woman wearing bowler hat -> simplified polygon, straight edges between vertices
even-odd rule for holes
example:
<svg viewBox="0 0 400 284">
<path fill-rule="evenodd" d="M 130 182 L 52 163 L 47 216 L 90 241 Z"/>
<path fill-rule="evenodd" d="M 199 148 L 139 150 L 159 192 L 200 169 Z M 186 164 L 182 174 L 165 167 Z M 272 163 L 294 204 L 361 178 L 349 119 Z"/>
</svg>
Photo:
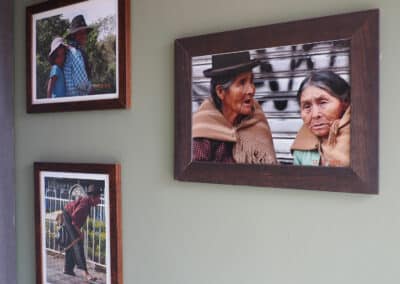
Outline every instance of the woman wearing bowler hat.
<svg viewBox="0 0 400 284">
<path fill-rule="evenodd" d="M 199 109 L 193 116 L 192 134 L 193 142 L 193 160 L 200 161 L 209 161 L 231 163 L 264 164 L 276 164 L 276 158 L 270 128 L 265 116 L 260 106 L 254 98 L 255 92 L 252 69 L 260 64 L 256 59 L 251 60 L 249 52 L 239 52 L 237 53 L 221 54 L 212 56 L 212 68 L 204 70 L 205 77 L 211 78 L 210 87 L 211 96 L 202 103 Z"/>
</svg>

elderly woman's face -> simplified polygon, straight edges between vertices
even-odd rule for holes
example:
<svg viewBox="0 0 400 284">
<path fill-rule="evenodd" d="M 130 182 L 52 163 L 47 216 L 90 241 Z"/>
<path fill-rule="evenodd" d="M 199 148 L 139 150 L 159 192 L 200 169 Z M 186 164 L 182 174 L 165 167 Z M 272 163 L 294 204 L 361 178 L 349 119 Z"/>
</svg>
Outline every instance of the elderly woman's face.
<svg viewBox="0 0 400 284">
<path fill-rule="evenodd" d="M 348 105 L 348 104 L 341 101 L 324 90 L 314 86 L 308 86 L 301 92 L 300 100 L 301 116 L 305 125 L 311 130 L 314 135 L 321 138 L 327 137 L 329 134 L 330 127 L 335 120 L 340 119 Z"/>
<path fill-rule="evenodd" d="M 223 89 L 221 85 L 217 86 L 217 96 L 221 99 L 222 103 L 222 111 L 224 115 L 232 124 L 238 115 L 249 115 L 253 110 L 254 105 L 254 101 L 255 87 L 253 81 L 253 73 L 250 71 L 237 75 L 233 82 L 227 90 Z"/>
</svg>

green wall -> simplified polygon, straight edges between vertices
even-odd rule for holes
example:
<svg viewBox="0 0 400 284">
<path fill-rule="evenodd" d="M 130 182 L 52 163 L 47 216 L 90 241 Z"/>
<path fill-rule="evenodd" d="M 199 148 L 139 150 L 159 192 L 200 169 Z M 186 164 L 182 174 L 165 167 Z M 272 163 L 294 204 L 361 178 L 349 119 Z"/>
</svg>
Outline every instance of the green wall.
<svg viewBox="0 0 400 284">
<path fill-rule="evenodd" d="M 400 192 L 397 180 L 400 156 L 397 146 L 400 138 L 398 120 L 400 102 L 399 89 L 400 46 L 399 27 L 400 2 L 389 0 L 338 0 L 334 1 L 304 0 L 299 2 L 291 0 L 204 0 L 200 1 L 186 0 L 132 0 L 131 10 L 132 22 L 132 108 L 128 110 L 96 111 L 42 114 L 27 114 L 25 110 L 25 7 L 33 1 L 15 0 L 15 75 L 16 170 L 17 226 L 17 284 L 33 284 L 35 275 L 33 161 L 93 162 L 120 162 L 122 166 L 123 244 L 124 284 L 229 284 L 250 283 L 353 284 L 400 283 L 398 268 L 400 260 Z M 375 196 L 282 189 L 178 182 L 173 180 L 174 56 L 173 42 L 176 38 L 367 9 L 379 8 L 381 12 L 380 41 L 380 194 Z"/>
</svg>

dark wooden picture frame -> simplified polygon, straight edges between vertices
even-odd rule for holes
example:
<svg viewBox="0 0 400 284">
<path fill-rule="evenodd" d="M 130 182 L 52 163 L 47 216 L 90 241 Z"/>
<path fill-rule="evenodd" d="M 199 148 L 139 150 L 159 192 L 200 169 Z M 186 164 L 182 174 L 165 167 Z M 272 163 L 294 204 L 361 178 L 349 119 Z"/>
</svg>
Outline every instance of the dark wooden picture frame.
<svg viewBox="0 0 400 284">
<path fill-rule="evenodd" d="M 344 192 L 378 194 L 378 186 L 379 98 L 379 10 L 371 10 L 257 27 L 178 39 L 175 42 L 175 141 L 174 176 L 176 180 L 241 185 L 263 186 Z M 350 167 L 315 167 L 307 166 L 232 164 L 192 161 L 192 57 L 271 47 L 336 40 L 350 39 L 351 116 Z"/>
<path fill-rule="evenodd" d="M 129 108 L 131 103 L 130 68 L 130 0 L 54 0 L 33 5 L 26 8 L 26 67 L 27 89 L 27 113 L 73 111 L 106 109 Z M 82 56 L 84 62 L 85 76 L 77 80 L 74 74 L 83 73 L 74 71 L 75 69 L 68 67 L 68 77 L 72 83 L 68 84 L 65 77 L 65 89 L 61 91 L 48 92 L 50 77 L 54 77 L 53 73 L 49 76 L 52 65 L 57 65 L 54 58 L 50 59 L 50 53 L 56 54 L 57 49 L 51 49 L 51 43 L 57 37 L 62 37 L 67 45 L 71 47 L 68 35 L 76 32 L 84 25 L 80 23 L 72 27 L 73 18 L 81 14 L 87 26 L 93 28 L 87 32 L 87 43 Z M 65 76 L 63 72 L 57 75 L 57 80 L 61 83 L 59 77 Z M 69 53 L 70 48 L 65 48 L 65 54 Z M 64 66 L 59 69 L 64 71 Z M 65 56 L 65 62 L 69 59 Z M 49 90 L 55 90 L 52 86 Z"/>
<path fill-rule="evenodd" d="M 63 211 L 65 205 L 79 197 L 85 197 L 91 184 L 95 184 L 97 188 L 101 188 L 101 200 L 98 205 L 90 207 L 90 213 L 83 226 L 83 244 L 87 246 L 85 256 L 90 262 L 89 273 L 93 276 L 97 276 L 97 283 L 122 284 L 122 242 L 121 219 L 121 169 L 119 164 L 92 164 L 34 162 L 35 208 L 36 263 L 36 283 L 65 283 L 69 281 L 85 281 L 84 272 L 75 266 L 75 275 L 68 275 L 64 273 L 65 253 L 68 249 L 75 250 L 76 243 L 65 247 L 55 240 L 59 228 L 58 217 Z"/>
</svg>

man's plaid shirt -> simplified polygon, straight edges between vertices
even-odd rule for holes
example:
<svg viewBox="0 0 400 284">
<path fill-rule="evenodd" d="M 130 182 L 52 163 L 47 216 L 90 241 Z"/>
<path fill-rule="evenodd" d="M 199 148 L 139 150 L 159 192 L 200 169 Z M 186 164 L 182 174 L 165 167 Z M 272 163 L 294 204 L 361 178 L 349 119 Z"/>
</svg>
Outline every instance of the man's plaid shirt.
<svg viewBox="0 0 400 284">
<path fill-rule="evenodd" d="M 91 88 L 91 84 L 88 78 L 85 67 L 84 59 L 82 54 L 80 50 L 73 46 L 69 46 L 64 65 L 64 73 L 66 88 L 66 96 L 75 96 L 88 95 Z"/>
</svg>

